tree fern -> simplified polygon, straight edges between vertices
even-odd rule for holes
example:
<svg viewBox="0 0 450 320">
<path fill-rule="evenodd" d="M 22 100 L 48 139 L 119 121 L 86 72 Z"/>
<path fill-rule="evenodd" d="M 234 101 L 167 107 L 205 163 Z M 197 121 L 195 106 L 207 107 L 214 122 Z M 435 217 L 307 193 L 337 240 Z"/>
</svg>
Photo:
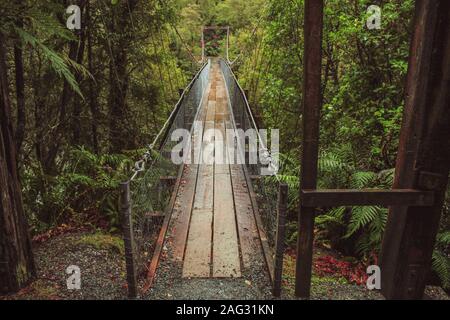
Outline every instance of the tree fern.
<svg viewBox="0 0 450 320">
<path fill-rule="evenodd" d="M 378 173 L 378 185 L 380 188 L 384 188 L 388 189 L 392 188 L 392 187 L 394 180 L 395 170 L 394 168 L 390 168 L 392 169 L 383 170 Z"/>
<path fill-rule="evenodd" d="M 359 171 L 361 172 L 356 172 L 352 174 L 350 180 L 350 184 L 351 188 L 359 189 L 366 188 L 373 186 L 376 181 L 377 178 L 377 174 L 373 172 L 369 172 Z"/>
<path fill-rule="evenodd" d="M 29 8 L 28 15 L 29 20 L 38 33 L 42 34 L 47 38 L 51 37 L 55 37 L 63 39 L 69 41 L 73 41 L 77 39 L 72 32 L 52 15 L 46 12 L 44 13 L 42 9 L 44 8 L 39 8 L 36 6 Z M 59 5 L 55 8 L 45 8 L 46 11 L 47 9 L 50 13 L 52 11 L 61 12 L 65 9 L 63 5 Z"/>
<path fill-rule="evenodd" d="M 436 240 L 438 245 L 449 248 L 450 246 L 450 231 L 445 231 L 438 234 Z"/>
<path fill-rule="evenodd" d="M 361 229 L 367 226 L 372 222 L 377 219 L 380 214 L 383 214 L 381 207 L 375 206 L 357 206 L 352 208 L 352 213 L 347 230 L 347 234 L 343 237 L 347 238 L 351 236 Z"/>
<path fill-rule="evenodd" d="M 325 225 L 331 223 L 332 223 L 340 225 L 344 225 L 343 221 L 339 217 L 328 215 L 320 215 L 316 217 L 315 220 L 316 225 L 320 226 L 321 225 Z"/>
<path fill-rule="evenodd" d="M 319 166 L 319 170 L 327 172 L 336 171 L 341 171 L 345 169 L 349 169 L 351 167 L 350 166 L 340 159 L 336 154 L 330 153 L 325 153 L 325 152 L 321 154 L 321 155 L 318 162 Z"/>
<path fill-rule="evenodd" d="M 446 288 L 450 288 L 450 258 L 440 251 L 436 250 L 433 251 L 432 260 L 432 267 L 433 269 L 439 277 L 442 283 L 443 288 L 448 289 Z"/>
<path fill-rule="evenodd" d="M 61 76 L 67 81 L 70 86 L 80 97 L 84 98 L 82 93 L 76 80 L 74 75 L 70 70 L 67 64 L 70 59 L 59 56 L 56 52 L 52 50 L 48 47 L 41 41 L 29 33 L 24 30 L 20 28 L 16 28 L 15 30 L 20 37 L 23 43 L 30 45 L 36 49 L 40 49 L 43 54 L 45 58 L 50 64 L 51 68 L 60 76 Z M 77 65 L 75 61 L 70 61 L 71 66 Z M 82 67 L 79 67 L 79 71 L 83 69 Z"/>
</svg>

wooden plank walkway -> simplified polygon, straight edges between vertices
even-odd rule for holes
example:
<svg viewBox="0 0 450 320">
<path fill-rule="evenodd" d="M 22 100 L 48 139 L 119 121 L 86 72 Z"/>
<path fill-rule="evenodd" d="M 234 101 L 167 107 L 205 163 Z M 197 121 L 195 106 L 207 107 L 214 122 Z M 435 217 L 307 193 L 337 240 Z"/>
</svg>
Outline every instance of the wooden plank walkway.
<svg viewBox="0 0 450 320">
<path fill-rule="evenodd" d="M 232 129 L 232 121 L 228 101 L 228 96 L 222 73 L 218 64 L 213 62 L 210 75 L 209 83 L 199 115 L 199 119 L 203 122 L 203 132 L 199 133 L 202 137 L 202 147 L 209 143 L 208 148 L 202 148 L 199 157 L 204 161 L 199 164 L 185 165 L 181 180 L 181 184 L 172 214 L 170 245 L 172 249 L 171 259 L 182 263 L 182 278 L 232 278 L 241 277 L 246 268 L 250 268 L 252 256 L 261 255 L 262 250 L 252 205 L 242 165 L 229 164 L 227 160 L 228 152 L 226 148 L 226 129 Z M 207 131 L 214 128 L 222 134 L 215 137 Z"/>
</svg>

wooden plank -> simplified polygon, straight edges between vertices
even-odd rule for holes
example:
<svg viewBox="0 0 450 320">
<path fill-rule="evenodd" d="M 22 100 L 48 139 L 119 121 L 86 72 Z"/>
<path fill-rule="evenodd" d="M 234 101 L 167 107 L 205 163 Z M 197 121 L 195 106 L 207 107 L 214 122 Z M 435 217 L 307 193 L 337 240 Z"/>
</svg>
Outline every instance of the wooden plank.
<svg viewBox="0 0 450 320">
<path fill-rule="evenodd" d="M 214 199 L 214 214 L 213 253 L 213 277 L 240 277 L 241 275 L 238 243 L 233 199 L 230 176 L 229 174 L 215 174 Z"/>
<path fill-rule="evenodd" d="M 219 164 L 215 164 L 214 189 L 214 206 L 213 261 L 213 277 L 241 277 L 240 262 L 240 257 L 236 221 L 230 171 L 228 164 L 221 164 L 226 158 L 226 153 L 224 149 L 218 152 L 224 157 Z M 223 147 L 226 141 L 225 130 L 225 123 L 222 121 L 216 121 L 215 126 L 222 134 L 222 137 L 215 141 L 220 143 L 216 145 L 216 157 L 217 155 L 217 147 Z M 219 71 L 216 75 L 219 79 L 218 81 L 223 84 L 223 80 Z"/>
<path fill-rule="evenodd" d="M 321 207 L 344 206 L 366 206 L 370 205 L 391 206 L 431 206 L 434 201 L 434 193 L 430 191 L 424 191 L 408 189 L 379 190 L 373 189 L 355 190 L 331 189 L 326 189 L 322 190 L 301 190 L 301 204 L 305 207 Z"/>
<path fill-rule="evenodd" d="M 199 164 L 198 175 L 194 200 L 194 207 L 191 218 L 182 274 L 183 277 L 209 277 L 211 269 L 212 226 L 213 214 L 214 166 L 206 164 Z M 215 103 L 210 101 L 206 101 L 204 130 L 214 129 Z M 202 139 L 202 149 L 199 156 L 203 157 L 202 150 L 209 141 L 204 141 L 205 137 L 203 134 Z M 211 99 L 211 94 L 208 98 Z"/>
<path fill-rule="evenodd" d="M 186 165 L 182 177 L 181 186 L 178 191 L 178 195 L 174 207 L 172 215 L 173 217 L 172 233 L 173 259 L 177 261 L 182 261 L 184 256 L 189 227 L 189 223 L 193 206 L 195 192 L 199 166 L 198 164 L 194 164 L 190 165 Z M 200 120 L 204 121 L 210 111 L 208 99 L 204 99 L 198 116 Z M 211 85 L 208 85 L 207 89 L 203 97 L 209 97 L 211 89 Z M 196 150 L 197 152 L 201 152 L 201 150 Z M 201 134 L 203 138 L 203 132 Z"/>
<path fill-rule="evenodd" d="M 216 119 L 215 126 L 216 131 L 215 142 L 215 173 L 229 173 L 229 165 L 228 156 L 226 150 L 226 142 L 225 129 L 225 125 L 223 121 L 217 121 Z"/>
<path fill-rule="evenodd" d="M 259 236 L 259 243 L 262 249 L 262 250 L 268 271 L 269 280 L 273 283 L 274 266 L 273 259 L 273 253 L 269 245 L 266 233 L 264 229 L 259 211 L 258 204 L 256 199 L 256 195 L 253 188 L 249 173 L 245 165 L 242 165 L 241 167 L 244 173 L 244 177 L 247 183 L 248 190 L 250 198 L 252 204 L 253 212 Z M 236 119 L 230 118 L 230 122 L 232 123 L 232 127 L 235 128 Z M 227 112 L 230 112 L 229 105 L 228 106 Z"/>
<path fill-rule="evenodd" d="M 196 191 L 193 210 L 190 224 L 189 233 L 183 267 L 183 277 L 210 277 L 212 228 L 213 210 L 213 175 L 214 167 L 211 165 L 200 165 L 197 182 L 197 186 Z"/>
<path fill-rule="evenodd" d="M 216 82 L 217 82 L 214 76 L 213 77 L 211 83 L 211 90 L 209 94 L 208 100 L 211 101 L 216 101 L 216 86 L 217 88 Z"/>
<path fill-rule="evenodd" d="M 182 180 L 182 184 L 174 207 L 173 214 L 172 239 L 173 255 L 173 259 L 177 261 L 182 261 L 183 259 L 189 226 L 189 222 L 193 205 L 194 195 L 197 176 L 198 169 L 198 165 L 192 165 L 190 166 L 186 165 Z"/>
<path fill-rule="evenodd" d="M 212 100 L 209 100 L 208 103 L 206 115 L 206 121 L 214 121 L 215 119 L 215 114 L 216 102 Z"/>
<path fill-rule="evenodd" d="M 188 241 L 184 261 L 182 275 L 184 277 L 202 277 L 206 278 L 210 277 L 211 265 L 211 249 L 212 225 L 213 215 L 212 208 L 208 209 L 194 209 L 192 213 Z"/>
<path fill-rule="evenodd" d="M 259 241 L 259 235 L 254 216 L 253 209 L 246 181 L 245 180 L 242 165 L 231 165 L 231 175 L 236 215 L 239 239 L 243 265 L 244 268 L 250 268 L 252 260 L 252 258 L 256 252 L 261 251 L 261 247 Z"/>
<path fill-rule="evenodd" d="M 233 194 L 235 206 L 237 225 L 242 259 L 243 268 L 250 268 L 252 260 L 252 258 L 256 252 L 261 251 L 261 247 L 260 243 L 258 230 L 255 219 L 252 205 L 247 184 L 242 166 L 237 164 L 231 164 L 230 167 Z M 226 129 L 231 129 L 232 127 L 231 121 L 226 121 Z"/>
<path fill-rule="evenodd" d="M 214 176 L 213 178 L 214 172 L 214 166 L 205 164 L 206 165 L 200 165 L 198 176 L 197 185 L 195 196 L 194 205 L 194 209 L 211 209 L 212 211 L 213 205 L 213 198 Z"/>
</svg>

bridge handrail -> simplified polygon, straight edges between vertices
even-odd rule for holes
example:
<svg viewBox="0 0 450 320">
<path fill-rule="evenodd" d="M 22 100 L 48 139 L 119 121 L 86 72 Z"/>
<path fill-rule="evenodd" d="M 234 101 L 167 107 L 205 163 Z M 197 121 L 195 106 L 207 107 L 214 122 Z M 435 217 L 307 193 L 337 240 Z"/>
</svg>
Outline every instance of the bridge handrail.
<svg viewBox="0 0 450 320">
<path fill-rule="evenodd" d="M 152 151 L 162 151 L 161 150 L 167 138 L 168 134 L 168 130 L 173 124 L 185 98 L 191 89 L 202 73 L 205 67 L 209 65 L 209 61 L 205 61 L 199 70 L 182 92 L 171 113 L 154 139 L 152 143 L 148 145 L 148 149 L 140 159 L 136 161 L 132 176 L 130 177 L 130 181 L 134 180 L 139 173 L 145 170 L 145 163 L 151 161 L 151 155 Z M 157 149 L 155 150 L 155 146 L 162 135 L 163 137 Z"/>
<path fill-rule="evenodd" d="M 245 104 L 247 114 L 248 114 L 254 128 L 256 129 L 259 141 L 261 143 L 263 150 L 268 151 L 268 150 L 264 141 L 261 137 L 261 136 L 258 129 L 259 129 L 254 118 L 253 113 L 250 107 L 249 102 L 246 96 L 245 92 L 238 81 L 236 76 L 231 67 L 231 63 L 221 58 L 220 60 L 225 63 L 225 64 L 229 70 L 237 87 L 238 88 L 241 95 Z"/>
<path fill-rule="evenodd" d="M 135 297 L 138 293 L 138 281 L 144 278 L 150 268 L 150 260 L 156 247 L 157 235 L 161 232 L 164 223 L 168 223 L 168 215 L 173 192 L 177 186 L 177 180 L 180 176 L 180 165 L 172 160 L 172 152 L 174 147 L 181 142 L 171 140 L 172 133 L 179 129 L 193 130 L 194 124 L 198 116 L 208 82 L 210 60 L 200 68 L 200 69 L 183 91 L 168 118 L 140 160 L 136 162 L 133 174 L 130 179 L 122 183 L 120 191 L 121 199 L 121 218 L 123 226 L 123 238 L 124 238 L 128 288 L 130 296 Z"/>
</svg>

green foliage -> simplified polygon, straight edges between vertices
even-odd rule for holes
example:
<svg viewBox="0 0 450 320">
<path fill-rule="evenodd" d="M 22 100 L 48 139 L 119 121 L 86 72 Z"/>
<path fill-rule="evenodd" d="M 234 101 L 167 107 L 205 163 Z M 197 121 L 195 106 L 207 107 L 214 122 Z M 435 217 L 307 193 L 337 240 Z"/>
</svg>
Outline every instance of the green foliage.
<svg viewBox="0 0 450 320">
<path fill-rule="evenodd" d="M 118 184 L 128 177 L 128 170 L 137 151 L 126 152 L 147 144 L 154 138 L 179 96 L 178 89 L 184 87 L 197 67 L 191 56 L 200 59 L 201 25 L 231 25 L 231 58 L 241 55 L 233 67 L 243 87 L 248 90 L 251 107 L 265 128 L 281 128 L 281 171 L 277 178 L 289 185 L 289 206 L 288 243 L 295 243 L 297 210 L 299 203 L 299 181 L 302 132 L 301 104 L 303 92 L 303 0 L 211 0 L 89 1 L 90 26 L 82 32 L 70 32 L 64 25 L 64 4 L 59 2 L 46 0 L 42 1 L 0 1 L 0 32 L 6 36 L 7 65 L 15 66 L 12 53 L 14 44 L 21 44 L 24 56 L 26 133 L 19 159 L 24 201 L 33 231 L 39 232 L 51 225 L 69 220 L 97 223 L 104 220 L 111 231 L 119 227 L 118 204 Z M 390 188 L 392 184 L 402 108 L 414 1 L 382 1 L 382 31 L 364 28 L 369 0 L 348 1 L 328 0 L 325 7 L 323 42 L 323 107 L 321 111 L 319 174 L 318 187 L 323 188 Z M 344 253 L 362 257 L 378 251 L 387 217 L 387 210 L 378 206 L 325 208 L 316 219 L 319 240 L 328 241 Z M 135 207 L 141 213 L 160 210 L 164 205 L 156 191 L 149 196 L 146 191 L 155 189 L 160 177 L 172 170 L 158 166 L 158 170 L 146 171 L 135 182 Z M 447 200 L 433 258 L 433 267 L 445 287 L 449 287 L 449 219 L 450 205 Z M 225 41 L 218 37 L 208 54 L 216 55 L 223 52 Z M 16 115 L 14 79 L 11 75 L 11 101 Z M 124 143 L 112 149 L 116 128 Z M 86 243 L 104 243 L 103 236 L 93 235 Z M 75 59 L 71 49 L 84 47 L 84 55 Z M 76 128 L 80 131 L 81 137 L 74 139 Z"/>
<path fill-rule="evenodd" d="M 450 289 L 450 258 L 449 254 L 450 242 L 450 230 L 444 230 L 438 234 L 436 240 L 436 244 L 435 249 L 433 253 L 432 260 L 432 265 L 433 269 L 441 280 L 442 285 L 444 289 Z"/>
<path fill-rule="evenodd" d="M 445 290 L 450 288 L 450 258 L 446 255 L 441 252 L 442 251 L 435 250 L 434 252 L 433 250 L 432 263 L 432 267 L 441 280 L 442 286 Z"/>
<path fill-rule="evenodd" d="M 387 219 L 387 209 L 377 206 L 357 206 L 355 207 L 344 207 L 334 208 L 325 212 L 317 218 L 316 222 L 319 227 L 324 228 L 329 238 L 331 233 L 337 233 L 342 234 L 341 239 L 348 240 L 352 240 L 346 244 L 351 247 L 351 251 L 362 256 L 367 256 L 374 251 L 378 251 L 380 246 L 382 237 Z M 384 188 L 391 188 L 393 181 L 393 169 L 389 170 L 384 170 L 378 173 L 367 171 L 360 171 L 353 166 L 342 160 L 345 153 L 341 149 L 340 155 L 329 153 L 323 153 L 320 158 L 320 185 L 325 188 L 347 188 L 362 189 L 375 188 L 379 189 Z M 342 231 L 336 231 L 337 228 Z"/>
<path fill-rule="evenodd" d="M 24 197 L 32 224 L 37 232 L 48 226 L 54 225 L 70 219 L 82 222 L 93 218 L 98 219 L 106 219 L 110 228 L 115 229 L 119 227 L 118 202 L 118 184 L 126 179 L 128 172 L 127 168 L 131 166 L 131 159 L 124 155 L 115 155 L 109 154 L 97 155 L 82 147 L 71 149 L 59 162 L 59 174 L 55 176 L 45 175 L 39 166 L 29 168 L 23 173 Z"/>
<path fill-rule="evenodd" d="M 28 44 L 35 48 L 39 48 L 42 52 L 45 58 L 49 63 L 51 67 L 58 75 L 63 77 L 69 84 L 74 91 L 82 97 L 83 95 L 75 78 L 72 72 L 70 71 L 69 66 L 73 67 L 77 70 L 83 72 L 84 74 L 88 74 L 87 70 L 82 66 L 78 64 L 74 61 L 66 57 L 64 58 L 59 55 L 48 47 L 41 41 L 29 33 L 22 29 L 16 28 L 16 31 L 19 36 L 24 44 L 28 45 Z"/>
<path fill-rule="evenodd" d="M 76 244 L 84 245 L 88 245 L 93 247 L 97 249 L 101 249 L 113 251 L 123 255 L 125 254 L 124 243 L 122 238 L 108 234 L 97 232 L 98 233 L 84 235 L 78 240 Z"/>
</svg>

